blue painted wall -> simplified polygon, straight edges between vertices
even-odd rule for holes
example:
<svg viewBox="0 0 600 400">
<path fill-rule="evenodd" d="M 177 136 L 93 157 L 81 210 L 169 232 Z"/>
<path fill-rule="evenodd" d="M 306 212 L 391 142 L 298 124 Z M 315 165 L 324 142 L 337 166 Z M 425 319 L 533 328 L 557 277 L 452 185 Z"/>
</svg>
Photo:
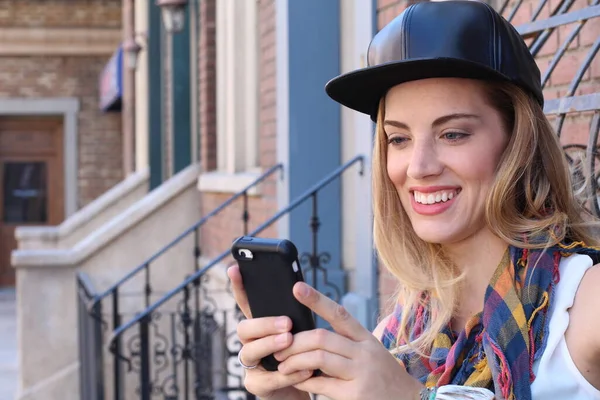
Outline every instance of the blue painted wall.
<svg viewBox="0 0 600 400">
<path fill-rule="evenodd" d="M 324 86 L 328 80 L 340 73 L 340 11 L 339 0 L 288 0 L 289 105 L 289 197 L 291 202 L 304 191 L 339 166 L 341 162 L 340 107 L 327 96 L 324 90 Z M 329 279 L 345 290 L 345 282 L 344 273 L 340 270 L 341 254 L 341 187 L 339 178 L 321 191 L 318 196 L 319 217 L 321 221 L 318 244 L 319 250 L 330 253 L 331 260 L 327 267 L 329 271 Z M 311 250 L 311 232 L 310 228 L 311 202 L 309 201 L 290 214 L 290 239 L 296 243 L 300 252 Z M 312 279 L 309 273 L 306 280 Z"/>
</svg>

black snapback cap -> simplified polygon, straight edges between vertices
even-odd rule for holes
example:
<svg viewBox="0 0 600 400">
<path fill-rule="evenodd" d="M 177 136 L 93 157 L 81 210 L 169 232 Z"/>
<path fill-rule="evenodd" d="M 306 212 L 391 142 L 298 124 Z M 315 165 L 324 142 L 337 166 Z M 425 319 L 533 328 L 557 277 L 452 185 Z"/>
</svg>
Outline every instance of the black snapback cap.
<svg viewBox="0 0 600 400">
<path fill-rule="evenodd" d="M 511 24 L 488 5 L 479 1 L 467 0 L 421 2 L 411 5 L 375 35 L 368 48 L 367 67 L 343 74 L 329 81 L 324 89 L 332 99 L 352 109 L 370 115 L 372 120 L 376 121 L 379 102 L 389 89 L 398 84 L 415 80 L 440 77 L 452 77 L 511 82 L 526 90 L 543 107 L 544 101 L 539 68 L 521 36 Z"/>
</svg>

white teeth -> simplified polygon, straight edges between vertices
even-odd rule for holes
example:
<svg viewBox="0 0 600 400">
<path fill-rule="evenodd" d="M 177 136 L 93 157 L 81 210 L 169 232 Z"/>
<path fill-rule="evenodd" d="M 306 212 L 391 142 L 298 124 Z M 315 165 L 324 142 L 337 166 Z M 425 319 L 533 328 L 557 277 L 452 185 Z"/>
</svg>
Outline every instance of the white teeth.
<svg viewBox="0 0 600 400">
<path fill-rule="evenodd" d="M 433 204 L 441 202 L 445 202 L 452 199 L 455 195 L 457 191 L 441 191 L 434 193 L 426 194 L 415 191 L 413 193 L 414 198 L 416 202 L 423 204 Z"/>
</svg>

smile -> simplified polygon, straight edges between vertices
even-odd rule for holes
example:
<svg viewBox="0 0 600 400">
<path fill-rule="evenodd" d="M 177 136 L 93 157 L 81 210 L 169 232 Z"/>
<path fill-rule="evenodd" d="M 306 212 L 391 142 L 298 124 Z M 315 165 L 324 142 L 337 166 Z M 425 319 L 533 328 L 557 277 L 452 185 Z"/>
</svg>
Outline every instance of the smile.
<svg viewBox="0 0 600 400">
<path fill-rule="evenodd" d="M 441 190 L 436 192 L 430 193 L 424 193 L 416 191 L 413 192 L 414 202 L 425 205 L 430 205 L 438 203 L 444 203 L 448 201 L 453 199 L 460 191 L 460 189 L 454 189 L 452 190 Z"/>
</svg>

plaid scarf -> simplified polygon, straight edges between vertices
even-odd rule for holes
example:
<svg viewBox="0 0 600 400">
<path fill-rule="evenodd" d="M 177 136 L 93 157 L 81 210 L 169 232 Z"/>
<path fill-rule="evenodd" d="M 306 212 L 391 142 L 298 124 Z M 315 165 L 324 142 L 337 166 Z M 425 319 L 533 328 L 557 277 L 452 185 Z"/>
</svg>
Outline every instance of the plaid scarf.
<svg viewBox="0 0 600 400">
<path fill-rule="evenodd" d="M 461 333 L 454 333 L 449 325 L 436 336 L 430 357 L 422 357 L 417 354 L 406 353 L 395 355 L 403 363 L 410 375 L 418 379 L 427 387 L 437 387 L 449 384 L 487 388 L 505 399 L 531 400 L 530 384 L 535 378 L 532 369 L 533 364 L 544 351 L 548 334 L 549 310 L 553 303 L 555 286 L 559 280 L 559 264 L 561 257 L 566 257 L 574 253 L 590 255 L 596 264 L 600 258 L 600 249 L 588 247 L 579 242 L 566 245 L 561 245 L 544 250 L 529 250 L 510 247 L 494 274 L 486 291 L 483 311 L 472 317 Z M 406 343 L 398 343 L 397 339 L 402 309 L 397 305 L 394 314 L 383 333 L 382 342 L 387 349 L 391 350 Z M 420 305 L 409 319 L 409 340 L 414 340 L 422 333 L 430 317 L 426 306 Z"/>
</svg>

